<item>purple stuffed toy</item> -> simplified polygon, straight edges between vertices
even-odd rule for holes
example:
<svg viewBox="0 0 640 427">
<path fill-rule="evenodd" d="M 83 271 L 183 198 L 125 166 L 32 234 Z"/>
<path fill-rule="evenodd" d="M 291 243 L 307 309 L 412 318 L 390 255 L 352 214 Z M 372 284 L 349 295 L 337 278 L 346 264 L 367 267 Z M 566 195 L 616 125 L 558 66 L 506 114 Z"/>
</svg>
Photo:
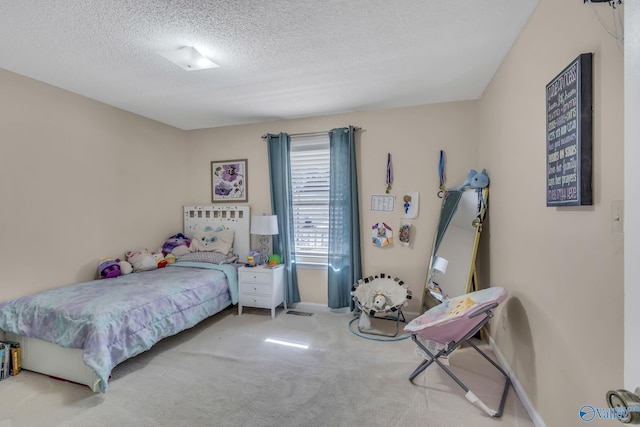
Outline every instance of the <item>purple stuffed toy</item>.
<svg viewBox="0 0 640 427">
<path fill-rule="evenodd" d="M 168 238 L 162 247 L 162 252 L 165 256 L 173 252 L 174 249 L 180 246 L 184 246 L 189 249 L 190 243 L 190 239 L 183 234 L 179 233 Z"/>
<path fill-rule="evenodd" d="M 121 271 L 119 263 L 121 261 L 118 259 L 114 260 L 109 258 L 104 258 L 99 265 L 98 271 L 100 278 L 112 278 L 117 277 L 121 275 Z"/>
</svg>

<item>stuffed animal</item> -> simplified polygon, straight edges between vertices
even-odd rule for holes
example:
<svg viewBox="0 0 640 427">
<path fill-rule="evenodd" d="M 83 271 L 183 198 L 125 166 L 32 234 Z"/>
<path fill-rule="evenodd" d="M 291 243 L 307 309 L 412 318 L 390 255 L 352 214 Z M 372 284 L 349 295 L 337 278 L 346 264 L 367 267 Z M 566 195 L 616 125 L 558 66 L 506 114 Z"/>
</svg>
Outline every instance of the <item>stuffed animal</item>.
<svg viewBox="0 0 640 427">
<path fill-rule="evenodd" d="M 177 234 L 170 236 L 165 242 L 162 247 L 162 252 L 165 256 L 171 253 L 174 253 L 174 255 L 178 256 L 173 251 L 183 246 L 186 248 L 181 249 L 183 255 L 189 252 L 188 250 L 185 253 L 184 249 L 188 249 L 191 241 L 188 237 L 181 233 L 177 233 Z"/>
<path fill-rule="evenodd" d="M 128 262 L 124 260 L 122 260 L 119 262 L 120 270 L 122 275 L 126 275 L 132 273 L 133 269 L 132 265 Z"/>
<path fill-rule="evenodd" d="M 165 259 L 164 255 L 163 257 L 162 249 L 158 250 L 160 251 L 155 252 L 151 252 L 152 257 L 154 258 L 157 264 L 157 268 L 165 268 L 168 263 Z"/>
<path fill-rule="evenodd" d="M 467 188 L 474 188 L 478 189 L 487 187 L 489 184 L 489 178 L 486 169 L 484 169 L 479 174 L 476 170 L 472 169 L 467 176 L 465 180 L 460 186 L 449 188 L 449 190 L 461 190 Z"/>
<path fill-rule="evenodd" d="M 132 265 L 134 272 L 144 271 L 156 269 L 158 267 L 157 262 L 151 254 L 146 248 L 142 250 L 134 251 L 130 251 L 126 252 L 127 261 Z"/>
<path fill-rule="evenodd" d="M 103 258 L 100 263 L 98 269 L 98 274 L 101 279 L 108 278 L 112 278 L 120 276 L 121 272 L 119 264 L 120 260 L 118 259 L 114 260 L 110 258 Z"/>
<path fill-rule="evenodd" d="M 383 292 L 379 291 L 375 291 L 373 301 L 373 307 L 379 310 L 381 310 L 385 309 L 389 307 L 389 304 L 387 302 L 387 297 Z"/>
<path fill-rule="evenodd" d="M 172 264 L 176 262 L 176 256 L 172 253 L 165 255 L 165 260 L 167 263 L 168 264 Z"/>
</svg>

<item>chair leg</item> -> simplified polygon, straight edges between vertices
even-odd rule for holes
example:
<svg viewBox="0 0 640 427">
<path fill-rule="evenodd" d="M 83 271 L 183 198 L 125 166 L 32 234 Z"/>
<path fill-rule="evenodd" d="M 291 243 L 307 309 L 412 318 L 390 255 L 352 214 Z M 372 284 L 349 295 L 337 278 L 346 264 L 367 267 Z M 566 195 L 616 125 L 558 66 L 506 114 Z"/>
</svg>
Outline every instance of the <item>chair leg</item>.
<svg viewBox="0 0 640 427">
<path fill-rule="evenodd" d="M 472 403 L 477 405 L 487 413 L 491 417 L 499 418 L 502 416 L 508 392 L 511 382 L 509 377 L 503 369 L 472 342 L 469 340 L 466 341 L 487 360 L 505 376 L 505 384 L 501 398 L 499 408 L 497 411 L 491 409 L 481 400 L 439 360 L 439 357 L 449 352 L 446 347 L 434 355 L 420 342 L 417 339 L 416 335 L 412 333 L 412 339 L 430 358 L 423 361 L 412 373 L 409 377 L 411 384 L 415 378 L 429 366 L 434 362 L 444 370 L 465 392 L 465 397 Z M 462 343 L 460 342 L 454 346 L 457 347 Z"/>
<path fill-rule="evenodd" d="M 418 341 L 416 335 L 412 334 L 411 338 L 429 357 L 431 359 L 425 359 L 412 373 L 409 377 L 409 381 L 412 383 L 415 378 L 429 366 L 434 362 L 437 361 L 437 357 L 443 354 L 443 349 L 434 356 L 422 343 Z"/>
<path fill-rule="evenodd" d="M 498 418 L 502 416 L 507 396 L 511 382 L 510 378 L 506 372 L 492 359 L 481 350 L 472 342 L 469 340 L 467 342 L 498 370 L 499 370 L 505 379 L 505 384 L 502 395 L 498 411 L 496 411 L 494 417 Z"/>
</svg>

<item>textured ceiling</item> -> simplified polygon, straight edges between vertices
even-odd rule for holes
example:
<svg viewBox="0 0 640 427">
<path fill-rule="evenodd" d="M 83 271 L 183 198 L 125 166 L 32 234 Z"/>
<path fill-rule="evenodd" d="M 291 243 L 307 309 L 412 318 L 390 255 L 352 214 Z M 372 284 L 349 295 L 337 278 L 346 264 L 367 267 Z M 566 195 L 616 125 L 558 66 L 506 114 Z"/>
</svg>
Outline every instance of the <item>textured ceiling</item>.
<svg viewBox="0 0 640 427">
<path fill-rule="evenodd" d="M 185 130 L 367 110 L 475 99 L 480 97 L 539 0 L 234 0 L 0 0 L 0 67 Z M 156 53 L 187 45 L 196 46 L 221 68 L 186 72 Z"/>
</svg>

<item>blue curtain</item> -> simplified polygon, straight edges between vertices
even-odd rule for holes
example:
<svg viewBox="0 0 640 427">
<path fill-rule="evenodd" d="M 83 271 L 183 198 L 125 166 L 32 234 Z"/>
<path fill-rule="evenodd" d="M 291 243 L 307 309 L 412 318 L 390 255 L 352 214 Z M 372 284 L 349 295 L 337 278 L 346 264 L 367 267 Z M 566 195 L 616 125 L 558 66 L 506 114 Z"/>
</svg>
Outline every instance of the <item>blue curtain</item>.
<svg viewBox="0 0 640 427">
<path fill-rule="evenodd" d="M 277 215 L 279 234 L 274 237 L 274 253 L 276 249 L 283 259 L 285 271 L 285 287 L 287 304 L 294 304 L 300 302 L 295 257 L 294 237 L 293 232 L 292 199 L 290 167 L 290 136 L 284 132 L 277 135 L 266 134 L 266 139 L 268 146 L 272 213 Z"/>
<path fill-rule="evenodd" d="M 329 131 L 330 145 L 330 188 L 329 231 L 328 278 L 328 304 L 330 308 L 352 307 L 351 288 L 354 283 L 362 277 L 361 262 L 360 233 L 355 138 L 355 130 L 352 125 L 347 128 L 339 128 Z"/>
</svg>

